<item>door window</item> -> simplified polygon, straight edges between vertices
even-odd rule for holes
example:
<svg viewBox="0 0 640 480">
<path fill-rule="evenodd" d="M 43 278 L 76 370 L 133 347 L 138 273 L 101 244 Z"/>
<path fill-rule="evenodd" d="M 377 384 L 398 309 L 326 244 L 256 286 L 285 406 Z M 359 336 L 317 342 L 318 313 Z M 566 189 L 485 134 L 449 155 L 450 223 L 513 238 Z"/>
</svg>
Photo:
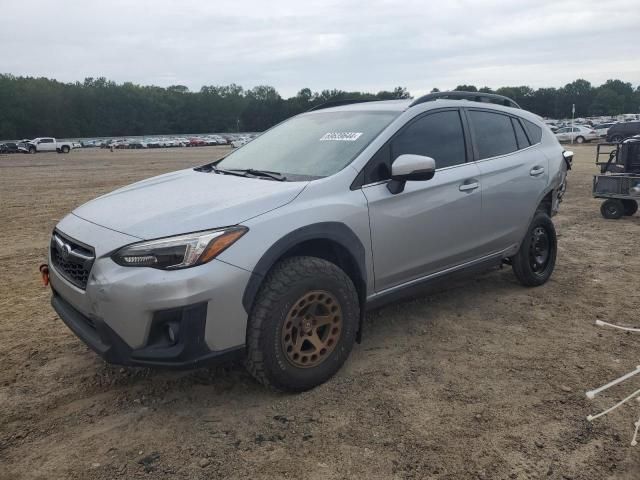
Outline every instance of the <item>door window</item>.
<svg viewBox="0 0 640 480">
<path fill-rule="evenodd" d="M 480 160 L 507 154 L 514 152 L 518 149 L 515 133 L 509 116 L 497 113 L 485 111 L 470 110 L 469 113 Z"/>
<path fill-rule="evenodd" d="M 392 160 L 403 154 L 413 154 L 431 157 L 435 160 L 437 169 L 458 165 L 466 162 L 466 151 L 464 133 L 459 112 L 455 109 L 428 114 L 413 121 L 401 131 L 375 154 L 365 168 L 365 177 L 364 184 L 372 183 L 388 179 L 391 175 L 391 166 Z"/>
</svg>

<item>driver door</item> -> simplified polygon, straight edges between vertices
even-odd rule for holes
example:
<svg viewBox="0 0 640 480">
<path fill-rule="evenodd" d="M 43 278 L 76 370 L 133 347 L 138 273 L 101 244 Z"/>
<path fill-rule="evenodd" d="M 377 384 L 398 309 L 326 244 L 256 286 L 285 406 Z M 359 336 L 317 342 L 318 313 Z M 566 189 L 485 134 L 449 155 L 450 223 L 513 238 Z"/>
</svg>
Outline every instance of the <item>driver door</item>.
<svg viewBox="0 0 640 480">
<path fill-rule="evenodd" d="M 365 168 L 365 185 L 361 188 L 368 202 L 375 278 L 375 291 L 379 292 L 464 263 L 480 256 L 481 195 L 480 174 L 477 164 L 467 161 L 469 151 L 466 144 L 462 119 L 457 108 L 428 113 L 410 122 L 376 154 Z M 432 179 L 424 181 L 407 181 L 403 192 L 393 195 L 387 187 L 393 161 L 401 154 L 414 154 L 432 157 L 436 163 L 436 173 Z"/>
</svg>

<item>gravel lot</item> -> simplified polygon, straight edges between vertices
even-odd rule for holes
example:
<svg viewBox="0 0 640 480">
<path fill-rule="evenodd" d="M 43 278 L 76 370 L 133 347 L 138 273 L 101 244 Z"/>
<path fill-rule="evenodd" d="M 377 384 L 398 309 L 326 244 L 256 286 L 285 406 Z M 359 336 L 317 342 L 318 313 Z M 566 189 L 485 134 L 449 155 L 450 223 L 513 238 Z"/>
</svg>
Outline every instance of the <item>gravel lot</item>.
<svg viewBox="0 0 640 480">
<path fill-rule="evenodd" d="M 348 363 L 334 379 L 313 391 L 293 396 L 265 391 L 239 365 L 181 372 L 113 367 L 102 362 L 65 327 L 49 306 L 49 292 L 40 285 L 37 268 L 45 259 L 49 235 L 57 221 L 76 206 L 96 196 L 133 181 L 220 157 L 227 149 L 222 147 L 137 151 L 79 150 L 67 155 L 48 154 L 0 156 L 1 239 L 0 248 L 0 479 L 41 478 L 111 479 L 116 478 L 282 478 L 585 479 L 640 479 L 640 447 L 629 447 L 633 423 L 640 414 L 640 404 L 631 405 L 591 425 L 585 419 L 640 386 L 640 379 L 591 402 L 583 393 L 637 366 L 640 337 L 595 328 L 595 319 L 638 325 L 640 298 L 640 215 L 606 222 L 599 214 L 599 201 L 591 198 L 591 175 L 595 173 L 593 146 L 574 147 L 577 154 L 565 202 L 555 221 L 559 234 L 559 256 L 555 274 L 547 285 L 532 290 L 520 287 L 508 268 L 450 284 L 436 292 L 368 314 L 363 343 L 356 346 Z"/>
</svg>

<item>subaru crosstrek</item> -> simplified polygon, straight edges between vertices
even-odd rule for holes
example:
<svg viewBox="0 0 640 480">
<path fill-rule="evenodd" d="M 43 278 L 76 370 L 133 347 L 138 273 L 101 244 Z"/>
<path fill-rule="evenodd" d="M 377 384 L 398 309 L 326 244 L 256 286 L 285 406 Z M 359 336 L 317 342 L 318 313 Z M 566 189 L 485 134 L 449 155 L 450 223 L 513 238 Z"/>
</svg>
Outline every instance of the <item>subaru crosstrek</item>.
<svg viewBox="0 0 640 480">
<path fill-rule="evenodd" d="M 53 232 L 49 250 L 49 274 L 53 307 L 70 329 L 108 362 L 125 365 L 156 366 L 198 366 L 229 353 L 242 355 L 250 372 L 261 382 L 276 389 L 294 391 L 309 389 L 329 379 L 343 365 L 360 333 L 364 312 L 457 272 L 510 264 L 518 280 L 526 286 L 542 285 L 550 278 L 556 261 L 556 234 L 551 219 L 560 203 L 571 158 L 540 118 L 501 96 L 455 93 L 431 94 L 418 99 L 356 103 L 316 109 L 287 120 L 217 162 L 155 177 L 120 189 L 82 205 L 60 221 Z"/>
</svg>

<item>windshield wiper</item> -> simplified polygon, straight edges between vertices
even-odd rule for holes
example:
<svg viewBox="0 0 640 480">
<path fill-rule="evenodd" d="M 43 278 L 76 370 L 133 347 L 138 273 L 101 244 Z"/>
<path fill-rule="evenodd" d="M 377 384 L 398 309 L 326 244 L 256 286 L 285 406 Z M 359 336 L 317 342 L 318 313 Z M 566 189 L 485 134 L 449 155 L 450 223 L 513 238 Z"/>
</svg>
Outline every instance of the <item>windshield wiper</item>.
<svg viewBox="0 0 640 480">
<path fill-rule="evenodd" d="M 215 165 L 211 165 L 210 167 L 213 172 L 217 174 L 225 174 L 243 177 L 246 177 L 246 174 L 233 170 L 228 170 L 219 168 Z"/>
<path fill-rule="evenodd" d="M 249 169 L 234 169 L 224 170 L 227 172 L 243 172 L 246 176 L 246 174 L 259 177 L 265 177 L 273 180 L 280 181 L 286 181 L 287 178 L 278 172 L 248 168 Z"/>
</svg>

